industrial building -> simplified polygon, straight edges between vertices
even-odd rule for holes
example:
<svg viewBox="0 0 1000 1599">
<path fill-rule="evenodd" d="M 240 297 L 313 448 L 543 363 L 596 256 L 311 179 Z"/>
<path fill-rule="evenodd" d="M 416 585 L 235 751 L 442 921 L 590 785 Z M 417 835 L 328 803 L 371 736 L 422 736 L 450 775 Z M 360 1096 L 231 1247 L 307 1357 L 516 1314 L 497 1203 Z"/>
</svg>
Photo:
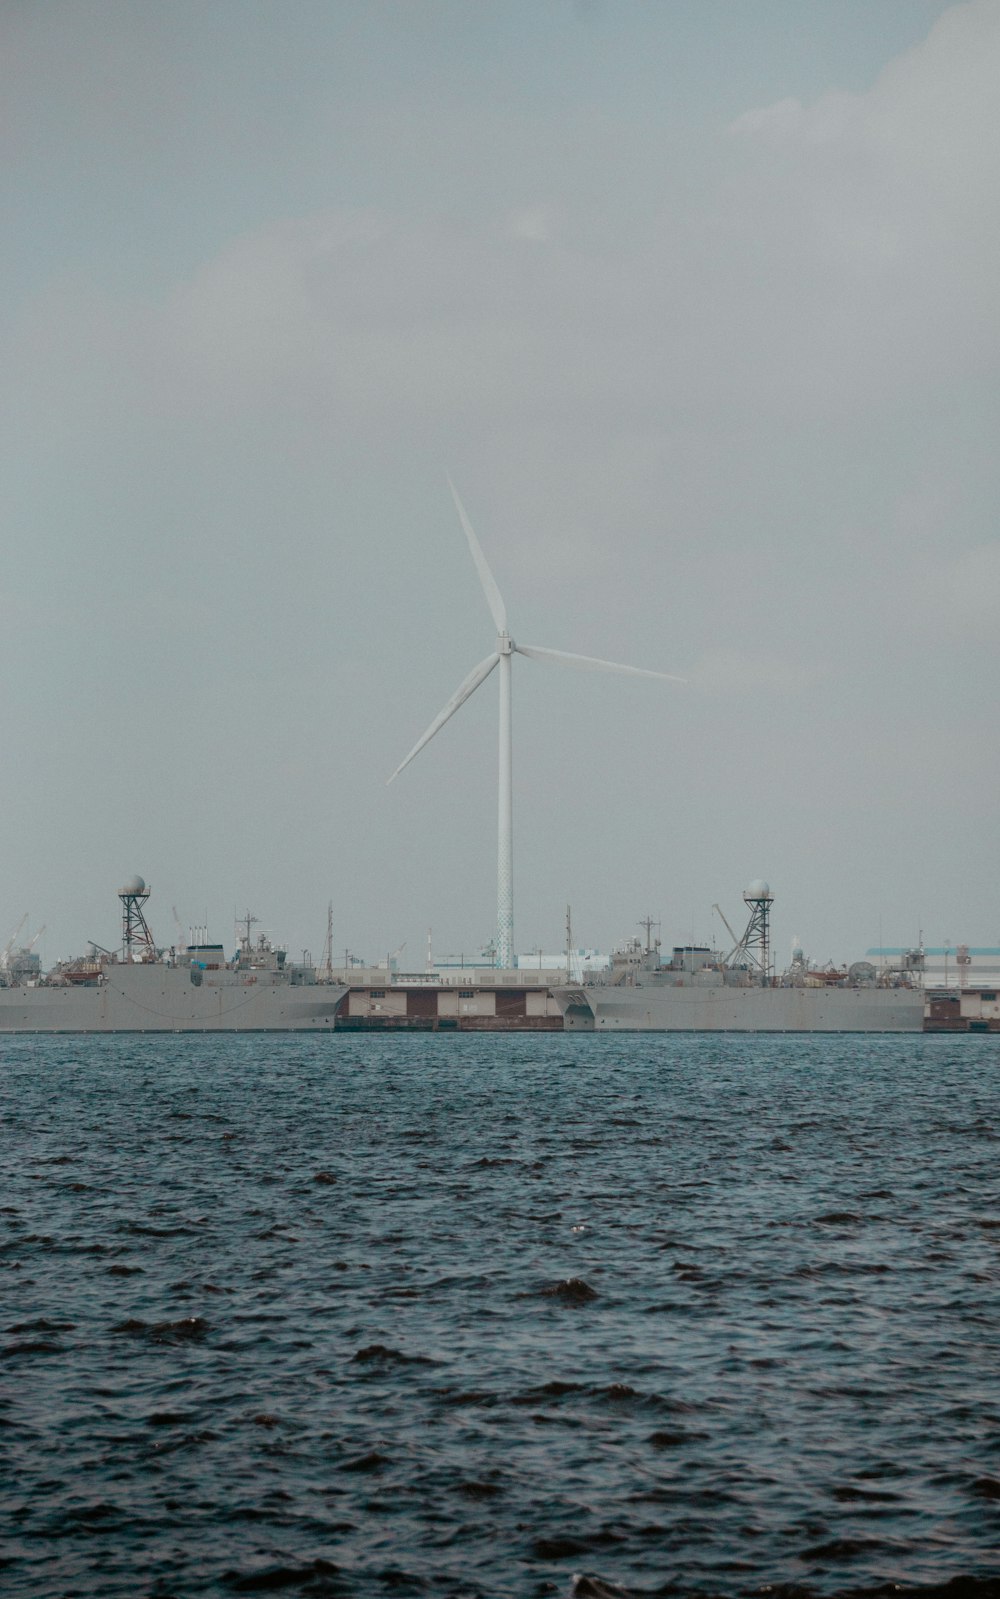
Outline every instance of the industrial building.
<svg viewBox="0 0 1000 1599">
<path fill-rule="evenodd" d="M 908 972 L 927 989 L 1000 989 L 1000 948 L 960 944 L 935 947 L 916 946 L 910 949 L 881 947 L 866 951 L 866 959 L 873 963 L 879 972 L 888 971 Z"/>
</svg>

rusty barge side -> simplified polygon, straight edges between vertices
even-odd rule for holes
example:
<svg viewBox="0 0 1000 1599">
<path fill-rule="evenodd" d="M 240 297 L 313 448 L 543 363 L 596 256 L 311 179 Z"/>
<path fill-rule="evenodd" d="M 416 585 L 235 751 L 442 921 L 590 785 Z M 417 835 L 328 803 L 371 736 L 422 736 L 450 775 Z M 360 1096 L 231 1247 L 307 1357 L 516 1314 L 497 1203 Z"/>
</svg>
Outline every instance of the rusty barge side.
<svg viewBox="0 0 1000 1599">
<path fill-rule="evenodd" d="M 924 1032 L 973 1033 L 1000 1033 L 1000 996 L 996 990 L 968 989 L 926 990 Z"/>
<path fill-rule="evenodd" d="M 478 983 L 464 990 L 453 985 L 424 985 L 415 987 L 367 985 L 353 986 L 339 1007 L 336 1024 L 338 1030 L 351 1031 L 409 1030 L 414 1031 L 563 1031 L 563 1015 L 548 989 L 542 986 L 497 986 Z"/>
</svg>

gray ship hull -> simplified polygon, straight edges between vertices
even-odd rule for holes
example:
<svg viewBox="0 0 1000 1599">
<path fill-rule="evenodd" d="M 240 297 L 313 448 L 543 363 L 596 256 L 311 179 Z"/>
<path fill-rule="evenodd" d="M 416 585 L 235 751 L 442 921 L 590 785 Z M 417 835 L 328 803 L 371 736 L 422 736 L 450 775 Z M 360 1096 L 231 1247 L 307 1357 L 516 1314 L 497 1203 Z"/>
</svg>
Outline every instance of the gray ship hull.
<svg viewBox="0 0 1000 1599">
<path fill-rule="evenodd" d="M 280 972 L 207 971 L 203 973 L 156 963 L 145 965 L 112 965 L 95 984 L 45 984 L 0 988 L 0 1033 L 57 1033 L 303 1031 L 333 1031 L 338 1006 L 348 990 L 345 985 L 325 982 L 299 982 Z"/>
<path fill-rule="evenodd" d="M 612 1030 L 771 1032 L 918 1032 L 923 1029 L 924 1003 L 921 991 L 904 988 L 842 988 L 827 986 L 779 987 L 733 986 L 722 983 L 651 983 L 630 986 L 578 985 L 555 988 L 551 991 L 563 1013 L 565 1030 L 601 1031 Z"/>
</svg>

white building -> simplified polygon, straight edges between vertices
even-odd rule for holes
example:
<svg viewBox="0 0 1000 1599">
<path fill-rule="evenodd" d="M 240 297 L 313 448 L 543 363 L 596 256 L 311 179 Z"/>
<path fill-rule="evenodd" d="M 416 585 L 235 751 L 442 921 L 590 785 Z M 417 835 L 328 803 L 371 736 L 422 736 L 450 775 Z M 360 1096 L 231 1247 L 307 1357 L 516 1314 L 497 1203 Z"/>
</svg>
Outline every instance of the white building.
<svg viewBox="0 0 1000 1599">
<path fill-rule="evenodd" d="M 925 988 L 984 989 L 1000 989 L 1000 948 L 958 944 L 935 947 L 920 947 L 909 949 L 883 947 L 867 950 L 866 957 L 881 971 L 909 971 L 920 980 Z"/>
</svg>

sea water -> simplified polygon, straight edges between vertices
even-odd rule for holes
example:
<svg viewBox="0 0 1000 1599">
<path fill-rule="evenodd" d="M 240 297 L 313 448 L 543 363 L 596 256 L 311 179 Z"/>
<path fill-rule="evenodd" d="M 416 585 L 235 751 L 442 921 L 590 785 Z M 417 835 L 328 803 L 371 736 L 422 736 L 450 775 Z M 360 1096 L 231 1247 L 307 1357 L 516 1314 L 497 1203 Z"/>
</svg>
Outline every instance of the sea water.
<svg viewBox="0 0 1000 1599">
<path fill-rule="evenodd" d="M 401 1595 L 748 1594 L 792 1588 L 819 1595 L 946 1583 L 993 1594 L 1000 1561 L 1000 1038 L 353 1034 L 338 1036 L 21 1038 L 0 1045 L 2 1121 L 0 1399 L 3 1594 L 49 1596 Z"/>
</svg>

